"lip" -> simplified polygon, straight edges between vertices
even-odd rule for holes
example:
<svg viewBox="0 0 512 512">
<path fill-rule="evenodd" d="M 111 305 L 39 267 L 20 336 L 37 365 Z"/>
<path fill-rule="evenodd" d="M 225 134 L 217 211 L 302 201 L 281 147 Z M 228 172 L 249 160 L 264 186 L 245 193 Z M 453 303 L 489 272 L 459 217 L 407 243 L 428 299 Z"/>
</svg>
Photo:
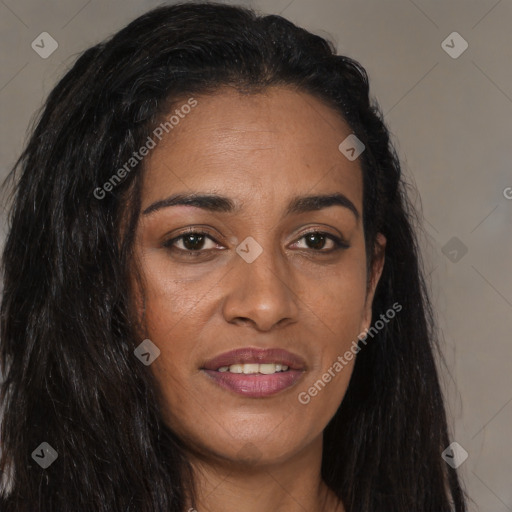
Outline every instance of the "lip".
<svg viewBox="0 0 512 512">
<path fill-rule="evenodd" d="M 260 349 L 248 347 L 224 353 L 206 362 L 201 369 L 215 383 L 223 388 L 245 397 L 260 398 L 271 396 L 291 387 L 302 377 L 306 368 L 304 360 L 299 356 L 283 349 Z M 239 374 L 227 372 L 218 372 L 217 369 L 223 366 L 229 366 L 233 364 L 244 364 L 246 363 L 256 363 L 260 364 L 273 363 L 286 365 L 290 368 L 286 371 L 273 374 Z"/>
<path fill-rule="evenodd" d="M 249 347 L 238 349 L 223 353 L 206 362 L 201 369 L 216 370 L 223 366 L 229 366 L 233 364 L 258 363 L 258 364 L 273 363 L 285 365 L 294 370 L 304 370 L 306 365 L 304 361 L 301 357 L 286 350 L 277 348 L 269 349 L 261 349 Z"/>
</svg>

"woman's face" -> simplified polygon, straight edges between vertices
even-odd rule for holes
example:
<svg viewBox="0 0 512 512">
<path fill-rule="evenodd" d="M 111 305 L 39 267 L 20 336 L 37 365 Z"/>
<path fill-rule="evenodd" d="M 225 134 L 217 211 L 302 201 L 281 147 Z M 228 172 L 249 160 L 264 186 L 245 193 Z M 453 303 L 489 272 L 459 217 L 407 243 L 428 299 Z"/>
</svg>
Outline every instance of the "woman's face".
<svg viewBox="0 0 512 512">
<path fill-rule="evenodd" d="M 197 104 L 147 156 L 142 196 L 142 211 L 136 239 L 136 253 L 145 282 L 144 295 L 136 289 L 147 331 L 143 334 L 160 349 L 160 355 L 150 366 L 163 391 L 165 419 L 174 431 L 199 455 L 226 460 L 251 459 L 266 463 L 287 459 L 321 438 L 321 433 L 338 408 L 347 388 L 355 360 L 346 360 L 341 369 L 336 365 L 371 321 L 371 301 L 384 259 L 378 257 L 368 295 L 362 208 L 362 173 L 358 159 L 349 161 L 337 147 L 352 132 L 339 115 L 312 96 L 276 86 L 261 94 L 243 95 L 227 88 L 214 95 L 196 98 Z M 223 196 L 217 200 L 198 200 L 192 205 L 174 204 L 169 198 L 192 195 Z M 325 201 L 307 199 L 312 196 L 335 196 Z M 331 382 L 321 378 L 330 368 Z"/>
</svg>

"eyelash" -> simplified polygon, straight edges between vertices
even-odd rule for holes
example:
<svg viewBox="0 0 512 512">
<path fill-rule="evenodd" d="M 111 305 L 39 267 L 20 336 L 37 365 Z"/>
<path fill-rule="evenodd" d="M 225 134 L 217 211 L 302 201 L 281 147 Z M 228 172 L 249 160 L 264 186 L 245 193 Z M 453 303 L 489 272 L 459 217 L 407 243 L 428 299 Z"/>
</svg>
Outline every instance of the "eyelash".
<svg viewBox="0 0 512 512">
<path fill-rule="evenodd" d="M 193 257 L 197 257 L 212 249 L 201 249 L 194 251 L 175 248 L 173 244 L 188 235 L 200 235 L 205 236 L 214 242 L 218 243 L 208 232 L 194 229 L 191 229 L 167 241 L 163 245 L 171 251 L 178 251 L 187 256 Z M 334 243 L 334 248 L 327 250 L 306 249 L 321 254 L 330 254 L 342 249 L 346 249 L 350 247 L 344 240 L 329 233 L 317 230 L 313 230 L 303 234 L 298 240 L 302 240 L 307 236 L 311 234 L 323 235 L 326 238 L 330 240 Z"/>
</svg>

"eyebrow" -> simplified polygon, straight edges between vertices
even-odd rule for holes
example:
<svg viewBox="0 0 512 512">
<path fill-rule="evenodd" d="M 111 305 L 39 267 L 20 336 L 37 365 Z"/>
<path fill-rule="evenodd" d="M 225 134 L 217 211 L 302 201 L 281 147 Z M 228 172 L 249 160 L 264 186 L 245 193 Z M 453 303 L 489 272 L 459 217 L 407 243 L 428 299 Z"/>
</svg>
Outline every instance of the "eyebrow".
<svg viewBox="0 0 512 512">
<path fill-rule="evenodd" d="M 176 194 L 152 204 L 143 211 L 143 215 L 147 215 L 164 208 L 183 205 L 196 207 L 213 212 L 233 213 L 237 213 L 240 209 L 233 200 L 225 196 L 210 194 L 188 193 L 190 194 Z M 333 206 L 340 206 L 349 209 L 354 215 L 357 221 L 360 217 L 359 212 L 351 200 L 341 193 L 333 193 L 335 194 L 312 195 L 298 196 L 291 199 L 286 208 L 285 215 L 296 214 L 319 210 Z"/>
</svg>

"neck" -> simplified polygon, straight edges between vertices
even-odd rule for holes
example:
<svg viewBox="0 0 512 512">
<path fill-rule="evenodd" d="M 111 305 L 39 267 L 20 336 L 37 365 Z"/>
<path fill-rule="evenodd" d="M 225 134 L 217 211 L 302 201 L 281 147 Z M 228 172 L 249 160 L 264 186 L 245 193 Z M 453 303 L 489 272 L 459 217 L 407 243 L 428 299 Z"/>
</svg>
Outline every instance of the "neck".
<svg viewBox="0 0 512 512">
<path fill-rule="evenodd" d="M 254 458 L 250 462 L 227 460 L 190 454 L 194 475 L 196 504 L 195 509 L 199 512 L 258 512 L 265 510 L 293 512 L 345 512 L 342 504 L 321 478 L 321 466 L 322 440 L 321 436 L 302 451 L 283 461 L 266 461 L 263 456 Z M 193 512 L 194 508 L 189 504 L 185 511 Z"/>
</svg>

